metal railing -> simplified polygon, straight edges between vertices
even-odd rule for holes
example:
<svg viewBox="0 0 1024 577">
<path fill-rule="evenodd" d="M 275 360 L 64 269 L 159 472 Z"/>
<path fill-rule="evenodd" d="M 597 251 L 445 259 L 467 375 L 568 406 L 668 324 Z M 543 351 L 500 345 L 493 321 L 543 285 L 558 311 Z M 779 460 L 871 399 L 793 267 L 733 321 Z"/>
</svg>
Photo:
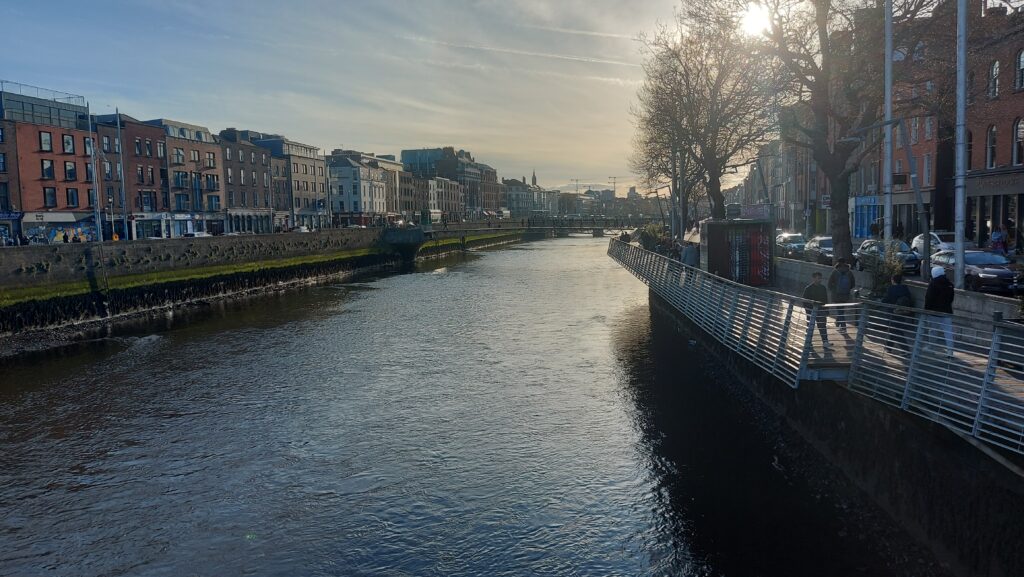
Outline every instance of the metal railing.
<svg viewBox="0 0 1024 577">
<path fill-rule="evenodd" d="M 607 253 L 651 288 L 654 292 L 722 344 L 795 389 L 803 378 L 842 380 L 849 389 L 999 447 L 1024 455 L 1024 326 L 1013 323 L 989 321 L 910 309 L 872 302 L 856 302 L 809 309 L 803 298 L 735 283 L 643 248 L 612 239 Z M 826 347 L 822 332 L 830 344 Z"/>
</svg>

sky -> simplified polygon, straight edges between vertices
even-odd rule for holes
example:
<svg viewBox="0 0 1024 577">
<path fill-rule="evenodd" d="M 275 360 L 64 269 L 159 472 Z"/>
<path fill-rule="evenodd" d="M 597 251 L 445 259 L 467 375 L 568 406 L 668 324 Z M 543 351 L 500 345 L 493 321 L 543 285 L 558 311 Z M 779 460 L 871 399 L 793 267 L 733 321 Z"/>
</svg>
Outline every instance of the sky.
<svg viewBox="0 0 1024 577">
<path fill-rule="evenodd" d="M 634 129 L 630 109 L 642 78 L 639 34 L 671 19 L 678 0 L 623 1 L 619 0 L 132 0 L 50 0 L 41 5 L 38 0 L 2 0 L 0 19 L 8 24 L 0 40 L 0 78 L 85 96 L 97 114 L 119 110 L 142 120 L 162 117 L 204 125 L 216 133 L 229 126 L 278 133 L 323 149 L 344 148 L 398 156 L 403 148 L 453 146 L 467 150 L 507 178 L 529 177 L 535 169 L 541 186 L 573 190 L 572 178 L 608 189 L 614 175 L 620 197 L 635 178 L 627 166 Z"/>
</svg>

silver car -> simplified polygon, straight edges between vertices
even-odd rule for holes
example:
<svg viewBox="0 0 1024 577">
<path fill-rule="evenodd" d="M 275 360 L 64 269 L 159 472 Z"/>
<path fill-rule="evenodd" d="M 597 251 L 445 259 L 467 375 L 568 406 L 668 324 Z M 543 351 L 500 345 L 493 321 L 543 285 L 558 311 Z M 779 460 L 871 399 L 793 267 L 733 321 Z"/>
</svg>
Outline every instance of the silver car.
<svg viewBox="0 0 1024 577">
<path fill-rule="evenodd" d="M 954 250 L 955 236 L 955 232 L 945 231 L 930 231 L 931 242 L 931 253 L 947 250 Z M 924 234 L 919 234 L 913 240 L 911 244 L 911 248 L 920 255 L 924 253 Z M 965 239 L 965 249 L 976 249 L 977 247 L 975 243 Z"/>
</svg>

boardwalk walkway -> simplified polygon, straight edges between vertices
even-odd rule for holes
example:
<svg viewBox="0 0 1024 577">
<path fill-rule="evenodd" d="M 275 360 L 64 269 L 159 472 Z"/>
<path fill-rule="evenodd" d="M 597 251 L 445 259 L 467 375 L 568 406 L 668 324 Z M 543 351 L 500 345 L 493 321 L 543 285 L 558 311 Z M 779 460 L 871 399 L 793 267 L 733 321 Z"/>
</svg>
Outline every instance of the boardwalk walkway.
<svg viewBox="0 0 1024 577">
<path fill-rule="evenodd" d="M 908 310 L 873 302 L 860 302 L 809 309 L 803 299 L 783 293 L 737 284 L 637 246 L 611 239 L 608 254 L 708 334 L 749 361 L 796 389 L 802 380 L 826 380 L 840 382 L 852 390 L 1002 448 L 1024 455 L 1024 325 Z M 828 315 L 828 336 L 834 348 L 824 348 L 814 327 L 814 318 L 820 314 Z M 948 351 L 942 324 L 948 322 L 952 328 L 951 346 Z M 845 319 L 845 332 L 836 324 Z"/>
</svg>

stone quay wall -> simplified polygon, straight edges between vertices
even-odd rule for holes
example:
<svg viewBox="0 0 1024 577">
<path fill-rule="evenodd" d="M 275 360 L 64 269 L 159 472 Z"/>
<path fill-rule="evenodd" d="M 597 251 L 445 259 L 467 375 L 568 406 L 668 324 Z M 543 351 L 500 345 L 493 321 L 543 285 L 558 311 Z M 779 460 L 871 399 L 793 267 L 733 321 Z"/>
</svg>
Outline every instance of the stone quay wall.
<svg viewBox="0 0 1024 577">
<path fill-rule="evenodd" d="M 171 270 L 208 267 L 321 255 L 377 246 L 383 229 L 331 229 L 310 233 L 297 233 L 227 236 L 78 244 L 74 243 L 0 248 L 0 289 L 35 287 L 80 281 L 90 275 L 111 277 L 163 272 Z"/>
</svg>

